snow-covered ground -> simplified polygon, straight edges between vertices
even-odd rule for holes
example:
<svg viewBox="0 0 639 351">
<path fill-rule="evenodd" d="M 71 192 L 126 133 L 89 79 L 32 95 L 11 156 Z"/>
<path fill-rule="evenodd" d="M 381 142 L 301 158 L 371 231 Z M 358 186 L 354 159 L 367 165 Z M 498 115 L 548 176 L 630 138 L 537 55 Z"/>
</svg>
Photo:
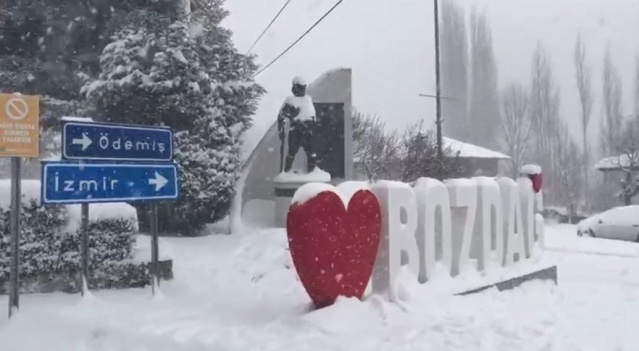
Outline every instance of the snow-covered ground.
<svg viewBox="0 0 639 351">
<path fill-rule="evenodd" d="M 547 250 L 544 257 L 558 265 L 559 286 L 538 282 L 529 283 L 513 291 L 500 293 L 493 291 L 462 297 L 436 293 L 426 285 L 409 287 L 410 300 L 403 309 L 377 298 L 364 301 L 342 299 L 334 307 L 308 313 L 308 299 L 296 278 L 287 249 L 284 230 L 267 230 L 253 231 L 243 236 L 215 235 L 197 238 L 161 238 L 161 252 L 174 258 L 175 280 L 163 283 L 161 297 L 151 298 L 150 288 L 121 291 L 99 291 L 84 299 L 77 295 L 54 294 L 22 296 L 20 314 L 14 319 L 0 318 L 0 350 L 22 351 L 77 351 L 252 350 L 387 350 L 391 351 L 416 350 L 637 350 L 636 326 L 639 321 L 639 244 L 576 237 L 574 225 L 547 226 Z M 8 306 L 4 295 L 0 300 L 0 306 Z"/>
</svg>

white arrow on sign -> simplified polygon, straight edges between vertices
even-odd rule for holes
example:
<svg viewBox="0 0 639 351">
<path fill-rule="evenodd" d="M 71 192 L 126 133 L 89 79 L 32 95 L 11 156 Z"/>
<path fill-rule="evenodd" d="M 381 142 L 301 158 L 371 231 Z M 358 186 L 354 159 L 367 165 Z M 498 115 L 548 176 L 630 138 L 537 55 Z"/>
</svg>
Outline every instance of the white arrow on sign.
<svg viewBox="0 0 639 351">
<path fill-rule="evenodd" d="M 154 178 L 150 178 L 149 181 L 149 185 L 155 185 L 155 189 L 156 193 L 158 191 L 168 183 L 167 179 L 157 172 L 155 172 L 154 176 L 156 177 Z"/>
<path fill-rule="evenodd" d="M 84 151 L 92 144 L 92 140 L 84 133 L 83 132 L 81 140 L 76 138 L 72 139 L 72 144 L 75 145 L 81 145 L 82 147 L 82 151 Z"/>
</svg>

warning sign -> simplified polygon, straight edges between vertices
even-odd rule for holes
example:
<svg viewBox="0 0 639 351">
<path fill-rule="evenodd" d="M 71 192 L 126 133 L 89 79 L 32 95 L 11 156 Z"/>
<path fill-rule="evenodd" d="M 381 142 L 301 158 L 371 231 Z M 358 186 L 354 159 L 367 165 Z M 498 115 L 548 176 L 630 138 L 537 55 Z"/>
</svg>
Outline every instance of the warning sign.
<svg viewBox="0 0 639 351">
<path fill-rule="evenodd" d="M 36 158 L 39 154 L 39 105 L 40 97 L 14 94 L 0 94 L 0 157 L 13 157 Z"/>
</svg>

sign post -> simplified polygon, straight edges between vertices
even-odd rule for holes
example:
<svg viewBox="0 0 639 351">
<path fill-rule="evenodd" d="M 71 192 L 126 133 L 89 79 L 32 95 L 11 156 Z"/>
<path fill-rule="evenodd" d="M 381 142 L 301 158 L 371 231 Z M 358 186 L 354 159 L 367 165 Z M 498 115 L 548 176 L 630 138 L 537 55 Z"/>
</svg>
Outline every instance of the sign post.
<svg viewBox="0 0 639 351">
<path fill-rule="evenodd" d="M 88 243 L 89 239 L 89 234 L 88 230 L 89 222 L 89 204 L 83 203 L 81 206 L 81 258 L 82 280 L 81 295 L 84 296 L 88 287 L 88 277 L 89 255 L 89 247 Z"/>
<path fill-rule="evenodd" d="M 11 197 L 10 214 L 11 250 L 10 273 L 10 285 L 9 308 L 9 319 L 19 308 L 19 251 L 20 229 L 21 197 L 21 181 L 20 177 L 21 171 L 21 159 L 14 156 L 11 160 Z"/>
<path fill-rule="evenodd" d="M 62 125 L 62 162 L 42 162 L 42 177 L 41 200 L 43 204 L 82 204 L 82 272 L 83 296 L 88 288 L 89 264 L 89 204 L 94 203 L 121 202 L 150 202 L 152 210 L 151 214 L 152 258 L 150 271 L 152 280 L 152 294 L 157 291 L 158 253 L 158 219 L 157 202 L 163 200 L 176 200 L 179 195 L 178 173 L 176 164 L 172 162 L 173 158 L 173 134 L 169 128 L 70 121 Z"/>
<path fill-rule="evenodd" d="M 11 250 L 10 273 L 9 302 L 9 318 L 19 310 L 19 251 L 20 229 L 21 199 L 21 158 L 37 158 L 39 154 L 39 96 L 29 96 L 17 94 L 0 94 L 0 157 L 11 157 L 11 180 L 10 231 L 11 235 L 10 242 Z"/>
<path fill-rule="evenodd" d="M 151 220 L 150 227 L 152 239 L 151 251 L 152 255 L 151 271 L 152 283 L 152 293 L 154 296 L 159 285 L 158 272 L 159 268 L 158 266 L 159 256 L 158 229 L 158 206 L 156 202 L 151 205 Z"/>
</svg>

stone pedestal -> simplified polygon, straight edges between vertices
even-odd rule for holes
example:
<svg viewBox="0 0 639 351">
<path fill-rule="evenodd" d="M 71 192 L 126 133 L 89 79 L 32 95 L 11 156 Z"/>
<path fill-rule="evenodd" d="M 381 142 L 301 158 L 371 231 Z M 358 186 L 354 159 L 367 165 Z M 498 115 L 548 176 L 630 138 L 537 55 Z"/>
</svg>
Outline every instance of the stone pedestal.
<svg viewBox="0 0 639 351">
<path fill-rule="evenodd" d="M 330 183 L 331 179 L 329 174 L 318 168 L 309 174 L 281 173 L 273 179 L 274 187 L 274 197 L 275 201 L 274 210 L 274 226 L 280 228 L 286 227 L 286 220 L 288 211 L 295 193 L 299 188 L 305 184 L 313 182 L 316 183 Z"/>
<path fill-rule="evenodd" d="M 274 206 L 274 227 L 286 227 L 286 220 L 288 211 L 292 200 L 296 190 L 305 183 L 289 182 L 274 182 L 275 205 Z"/>
</svg>

